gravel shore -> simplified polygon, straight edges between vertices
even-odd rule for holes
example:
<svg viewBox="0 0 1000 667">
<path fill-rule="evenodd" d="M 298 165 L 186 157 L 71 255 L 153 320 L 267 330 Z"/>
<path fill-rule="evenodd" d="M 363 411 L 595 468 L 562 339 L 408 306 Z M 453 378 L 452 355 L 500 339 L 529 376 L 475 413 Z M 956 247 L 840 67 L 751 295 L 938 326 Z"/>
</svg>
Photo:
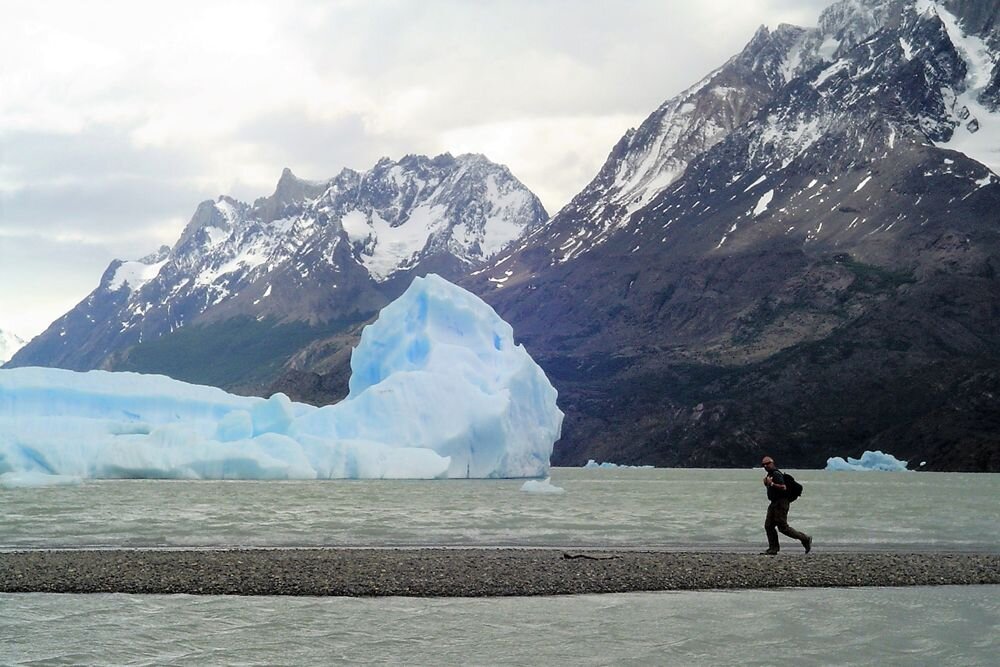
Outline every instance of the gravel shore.
<svg viewBox="0 0 1000 667">
<path fill-rule="evenodd" d="M 573 594 L 669 590 L 982 584 L 1000 584 L 1000 553 L 804 553 L 797 550 L 774 557 L 747 553 L 610 550 L 571 551 L 550 549 L 328 549 L 260 549 L 173 551 L 159 550 L 29 551 L 0 553 L 0 592 L 117 593 L 154 594 L 464 597 Z"/>
</svg>

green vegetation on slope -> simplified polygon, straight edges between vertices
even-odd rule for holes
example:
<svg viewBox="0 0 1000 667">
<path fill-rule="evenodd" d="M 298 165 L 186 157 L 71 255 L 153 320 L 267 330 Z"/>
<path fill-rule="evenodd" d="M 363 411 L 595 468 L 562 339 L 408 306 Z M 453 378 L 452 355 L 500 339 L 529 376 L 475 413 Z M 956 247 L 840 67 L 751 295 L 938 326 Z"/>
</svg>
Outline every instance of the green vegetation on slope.
<svg viewBox="0 0 1000 667">
<path fill-rule="evenodd" d="M 115 364 L 114 370 L 164 374 L 179 380 L 229 389 L 234 387 L 269 384 L 279 373 L 283 364 L 295 353 L 312 341 L 341 331 L 352 323 L 337 321 L 320 325 L 311 325 L 305 322 L 277 323 L 272 320 L 258 321 L 247 316 L 217 323 L 184 327 L 153 341 L 142 343 L 130 349 L 126 357 Z"/>
</svg>

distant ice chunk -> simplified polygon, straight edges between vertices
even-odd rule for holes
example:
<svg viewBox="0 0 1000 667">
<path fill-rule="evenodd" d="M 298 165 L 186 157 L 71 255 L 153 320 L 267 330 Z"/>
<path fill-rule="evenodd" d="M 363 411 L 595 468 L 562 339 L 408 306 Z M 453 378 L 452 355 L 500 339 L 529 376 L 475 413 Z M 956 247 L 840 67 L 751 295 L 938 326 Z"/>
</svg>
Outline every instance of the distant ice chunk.
<svg viewBox="0 0 1000 667">
<path fill-rule="evenodd" d="M 846 461 L 841 457 L 832 457 L 828 459 L 825 470 L 832 471 L 907 471 L 907 461 L 898 460 L 893 455 L 877 451 L 865 451 L 860 459 L 848 457 Z"/>
<path fill-rule="evenodd" d="M 546 478 L 543 480 L 528 480 L 522 485 L 521 490 L 528 493 L 543 494 L 560 494 L 566 492 L 563 488 L 553 485 L 550 478 Z"/>
<path fill-rule="evenodd" d="M 434 275 L 418 279 L 367 328 L 352 355 L 350 393 L 343 402 L 321 408 L 295 403 L 280 393 L 268 399 L 232 395 L 216 388 L 193 385 L 162 376 L 96 371 L 82 373 L 46 368 L 0 369 L 0 473 L 26 473 L 95 478 L 264 479 L 489 477 L 500 478 L 547 476 L 552 448 L 560 433 L 563 415 L 556 405 L 557 392 L 522 346 L 514 344 L 512 329 L 489 306 L 470 293 Z"/>
<path fill-rule="evenodd" d="M 651 469 L 655 467 L 651 465 L 634 466 L 630 465 L 617 464 L 610 462 L 604 462 L 598 463 L 593 459 L 589 459 L 587 463 L 582 468 L 589 469 L 599 468 L 604 469 Z"/>
</svg>

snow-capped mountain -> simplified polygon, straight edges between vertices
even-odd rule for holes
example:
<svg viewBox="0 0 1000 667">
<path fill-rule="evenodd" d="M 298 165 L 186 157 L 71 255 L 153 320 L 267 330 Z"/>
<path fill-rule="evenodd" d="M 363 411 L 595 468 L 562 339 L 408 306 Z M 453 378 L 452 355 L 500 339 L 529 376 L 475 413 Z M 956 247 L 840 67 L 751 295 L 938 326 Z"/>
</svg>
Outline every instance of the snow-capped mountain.
<svg viewBox="0 0 1000 667">
<path fill-rule="evenodd" d="M 879 122 L 909 127 L 915 124 L 939 147 L 956 149 L 1000 173 L 1000 113 L 1000 78 L 994 70 L 997 51 L 986 44 L 1000 31 L 989 18 L 979 15 L 986 37 L 966 32 L 946 5 L 979 7 L 978 3 L 958 1 L 936 4 L 931 0 L 843 0 L 823 11 L 817 28 L 808 29 L 782 24 L 774 32 L 762 26 L 742 52 L 677 97 L 673 97 L 618 142 L 597 177 L 539 231 L 512 247 L 509 254 L 543 243 L 558 250 L 545 260 L 556 264 L 597 248 L 685 173 L 691 161 L 719 143 L 735 129 L 756 126 L 765 106 L 777 112 L 766 116 L 751 151 L 760 158 L 773 149 L 785 151 L 784 161 L 807 150 L 850 110 L 855 126 L 864 124 L 856 115 L 867 110 Z M 516 283 L 519 271 L 502 257 L 503 271 L 490 276 L 496 285 Z M 929 76 L 922 86 L 907 86 L 906 77 Z M 902 136 L 903 130 L 897 126 L 892 137 Z M 773 159 L 758 167 L 774 167 Z M 851 90 L 844 90 L 845 74 Z M 537 250 L 526 255 L 539 259 Z"/>
<path fill-rule="evenodd" d="M 594 181 L 548 221 L 536 201 L 503 178 L 466 174 L 469 196 L 453 177 L 466 157 L 380 163 L 366 175 L 348 171 L 326 183 L 307 183 L 285 173 L 275 195 L 250 205 L 224 199 L 203 204 L 176 245 L 135 263 L 113 263 L 92 296 L 14 358 L 14 362 L 156 370 L 182 378 L 193 365 L 206 372 L 198 379 L 233 388 L 233 362 L 256 370 L 255 385 L 319 403 L 345 394 L 350 350 L 360 323 L 399 291 L 413 273 L 433 269 L 483 295 L 507 321 L 556 386 L 566 420 L 551 463 L 576 466 L 588 460 L 691 466 L 746 466 L 771 453 L 788 466 L 820 467 L 829 458 L 880 449 L 935 469 L 1000 470 L 1000 17 L 1000 4 L 973 0 L 843 0 L 828 7 L 815 28 L 761 28 L 739 54 L 660 108 L 617 143 Z M 524 224 L 494 224 L 496 209 L 524 211 Z"/>
<path fill-rule="evenodd" d="M 1000 5 L 953 0 L 844 0 L 824 11 L 818 28 L 761 29 L 740 55 L 661 108 L 619 142 L 595 180 L 565 208 L 468 282 L 488 297 L 553 377 L 568 419 L 553 462 L 576 465 L 588 459 L 671 465 L 741 465 L 768 450 L 792 465 L 819 465 L 831 454 L 881 448 L 943 468 L 1000 469 L 996 432 L 1000 378 L 1000 225 L 1000 134 L 996 134 Z"/>
<path fill-rule="evenodd" d="M 19 349 L 25 345 L 25 341 L 11 332 L 0 329 L 0 367 L 15 354 Z"/>
<path fill-rule="evenodd" d="M 41 364 L 76 369 L 120 366 L 132 347 L 196 323 L 199 327 L 233 321 L 288 323 L 297 322 L 326 331 L 366 319 L 399 293 L 413 275 L 432 270 L 452 279 L 479 266 L 548 217 L 538 199 L 503 167 L 480 155 L 407 156 L 397 162 L 384 158 L 366 173 L 348 169 L 326 182 L 303 181 L 285 169 L 273 195 L 250 204 L 227 197 L 201 203 L 175 245 L 135 261 L 113 261 L 92 293 L 11 360 L 13 365 Z"/>
</svg>

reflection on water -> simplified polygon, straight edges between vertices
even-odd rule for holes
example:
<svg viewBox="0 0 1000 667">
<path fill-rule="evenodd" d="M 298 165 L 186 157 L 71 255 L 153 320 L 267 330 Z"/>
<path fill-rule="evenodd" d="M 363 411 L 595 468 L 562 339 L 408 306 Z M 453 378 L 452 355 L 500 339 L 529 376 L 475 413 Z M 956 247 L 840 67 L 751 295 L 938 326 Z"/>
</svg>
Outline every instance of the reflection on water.
<svg viewBox="0 0 1000 667">
<path fill-rule="evenodd" d="M 565 489 L 565 494 L 533 494 L 520 491 L 523 480 L 240 482 L 131 480 L 90 482 L 74 487 L 0 490 L 0 548 L 83 546 L 215 546 L 454 545 L 754 547 L 762 544 L 766 501 L 758 470 L 593 470 L 554 468 L 552 483 Z M 791 524 L 816 536 L 816 548 L 918 548 L 1000 549 L 1000 520 L 996 498 L 1000 496 L 1000 475 L 929 473 L 836 473 L 820 471 L 795 471 L 805 486 L 805 495 L 792 506 Z"/>
<path fill-rule="evenodd" d="M 766 591 L 684 592 L 492 599 L 382 599 L 0 594 L 0 664 L 66 664 L 271 665 L 275 664 L 560 665 L 994 665 L 1000 636 L 1000 591 L 997 586 L 880 589 L 809 589 Z"/>
</svg>

